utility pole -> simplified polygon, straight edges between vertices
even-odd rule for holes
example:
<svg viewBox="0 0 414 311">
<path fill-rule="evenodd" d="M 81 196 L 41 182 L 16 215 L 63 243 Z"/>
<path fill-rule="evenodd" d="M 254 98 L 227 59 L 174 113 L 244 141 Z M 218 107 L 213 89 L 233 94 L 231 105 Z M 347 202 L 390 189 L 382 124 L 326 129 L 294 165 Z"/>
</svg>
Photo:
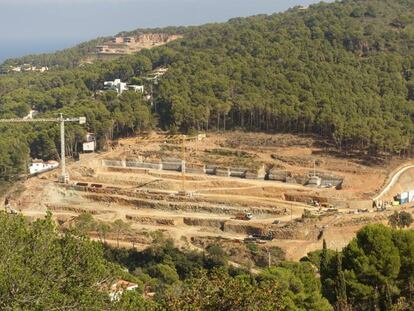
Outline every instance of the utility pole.
<svg viewBox="0 0 414 311">
<path fill-rule="evenodd" d="M 156 111 L 156 107 L 154 107 L 154 103 L 153 90 L 153 85 L 152 81 L 150 86 L 151 94 L 151 108 L 154 108 L 155 113 Z"/>
<path fill-rule="evenodd" d="M 146 77 L 144 79 L 150 82 L 150 100 L 151 108 L 153 108 L 155 113 L 157 113 L 157 109 L 156 104 L 154 100 L 154 85 L 157 84 L 158 84 L 158 77 Z"/>
<path fill-rule="evenodd" d="M 186 136 L 184 135 L 182 135 L 182 164 L 181 169 L 182 177 L 181 175 L 182 181 L 182 191 L 184 195 L 186 192 L 185 186 L 185 182 L 186 162 L 186 157 L 185 142 Z"/>
<path fill-rule="evenodd" d="M 86 124 L 86 117 L 70 118 L 64 118 L 62 113 L 58 118 L 50 118 L 28 119 L 0 119 L 0 123 L 41 123 L 39 122 L 47 123 L 51 122 L 60 124 L 60 131 L 61 153 L 60 165 L 61 167 L 61 173 L 59 177 L 59 182 L 63 183 L 67 183 L 69 180 L 69 176 L 66 171 L 65 152 L 65 122 L 79 122 L 79 124 Z"/>
<path fill-rule="evenodd" d="M 65 147 L 65 122 L 61 113 L 59 119 L 60 124 L 60 128 L 61 156 L 61 174 L 59 180 L 62 183 L 66 183 L 69 181 L 69 177 L 67 173 L 66 172 L 66 167 L 65 154 L 66 156 Z"/>
<path fill-rule="evenodd" d="M 271 266 L 271 256 L 270 249 L 268 246 L 266 249 L 268 253 L 268 267 L 270 270 Z"/>
</svg>

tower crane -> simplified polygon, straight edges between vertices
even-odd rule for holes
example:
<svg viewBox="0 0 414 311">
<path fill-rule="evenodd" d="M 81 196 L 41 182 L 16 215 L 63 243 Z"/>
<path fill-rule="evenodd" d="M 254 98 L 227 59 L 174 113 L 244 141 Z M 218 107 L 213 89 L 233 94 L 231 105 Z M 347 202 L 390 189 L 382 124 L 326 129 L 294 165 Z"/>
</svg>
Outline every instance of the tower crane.
<svg viewBox="0 0 414 311">
<path fill-rule="evenodd" d="M 59 177 L 59 182 L 63 183 L 67 183 L 69 180 L 69 176 L 66 171 L 65 150 L 65 122 L 79 122 L 79 124 L 86 124 L 86 117 L 70 118 L 64 118 L 62 113 L 58 118 L 47 118 L 25 119 L 17 119 L 19 118 L 11 119 L 0 119 L 0 124 L 3 123 L 47 123 L 51 122 L 60 124 L 60 134 L 61 152 L 61 156 L 60 163 L 61 173 Z"/>
</svg>

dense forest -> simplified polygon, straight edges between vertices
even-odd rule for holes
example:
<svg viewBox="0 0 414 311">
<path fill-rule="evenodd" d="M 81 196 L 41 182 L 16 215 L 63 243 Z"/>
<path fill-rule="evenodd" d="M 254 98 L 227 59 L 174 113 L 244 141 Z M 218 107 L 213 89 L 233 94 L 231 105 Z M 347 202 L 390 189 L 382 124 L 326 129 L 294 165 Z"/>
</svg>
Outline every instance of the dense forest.
<svg viewBox="0 0 414 311">
<path fill-rule="evenodd" d="M 215 311 L 243 310 L 252 311 L 320 311 L 381 310 L 408 311 L 414 309 L 414 231 L 388 228 L 382 225 L 370 225 L 360 230 L 357 235 L 341 253 L 326 248 L 310 253 L 298 263 L 284 261 L 254 273 L 246 269 L 233 267 L 229 264 L 228 255 L 219 245 L 210 245 L 204 253 L 175 247 L 173 242 L 159 233 L 154 233 L 152 245 L 144 250 L 114 248 L 105 243 L 105 238 L 95 242 L 86 237 L 89 230 L 98 230 L 101 237 L 113 229 L 117 230 L 126 224 L 93 223 L 93 218 L 87 214 L 81 214 L 70 228 L 59 228 L 52 220 L 51 215 L 30 223 L 21 215 L 6 215 L 3 211 L 0 215 L 0 241 L 2 248 L 0 255 L 0 310 L 100 310 Z M 109 286 L 119 280 L 125 280 L 138 285 L 135 290 L 126 292 L 112 302 L 109 295 Z"/>
<path fill-rule="evenodd" d="M 342 151 L 357 150 L 374 155 L 381 154 L 411 154 L 414 137 L 414 2 L 407 0 L 345 0 L 340 2 L 315 4 L 307 8 L 294 8 L 284 13 L 232 19 L 226 23 L 193 27 L 167 28 L 165 32 L 182 34 L 184 38 L 164 46 L 108 62 L 97 62 L 91 65 L 75 66 L 90 48 L 90 43 L 59 53 L 30 58 L 34 64 L 57 64 L 45 74 L 33 73 L 12 74 L 0 76 L 0 117 L 23 117 L 33 106 L 46 115 L 56 115 L 59 111 L 69 115 L 85 114 L 89 121 L 87 129 L 74 126 L 69 129 L 68 149 L 74 154 L 85 130 L 97 132 L 102 147 L 108 139 L 129 135 L 148 128 L 157 127 L 173 131 L 228 130 L 238 128 L 249 131 L 285 132 L 318 135 L 330 140 Z M 20 172 L 28 157 L 56 158 L 57 128 L 41 126 L 24 126 L 24 130 L 2 125 L 0 137 L 0 171 L 3 177 L 11 178 Z M 155 104 L 152 108 L 148 102 L 136 94 L 125 94 L 119 97 L 112 93 L 98 94 L 104 80 L 117 78 L 134 83 L 140 83 L 152 70 L 162 66 L 170 70 L 155 86 Z"/>
</svg>

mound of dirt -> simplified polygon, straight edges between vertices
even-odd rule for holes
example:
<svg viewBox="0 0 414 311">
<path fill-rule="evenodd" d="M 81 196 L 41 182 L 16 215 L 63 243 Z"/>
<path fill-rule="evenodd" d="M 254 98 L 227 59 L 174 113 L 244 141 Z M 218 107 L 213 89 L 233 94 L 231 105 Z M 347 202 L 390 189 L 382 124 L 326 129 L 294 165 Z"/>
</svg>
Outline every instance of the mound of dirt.
<svg viewBox="0 0 414 311">
<path fill-rule="evenodd" d="M 222 230 L 226 221 L 226 220 L 215 219 L 197 218 L 193 218 L 185 217 L 183 220 L 185 224 L 191 226 L 206 227 L 210 227 L 217 228 L 221 230 Z"/>
<path fill-rule="evenodd" d="M 149 225 L 169 226 L 174 226 L 176 223 L 174 219 L 169 218 L 149 217 L 145 217 L 133 215 L 126 215 L 127 220 L 142 224 Z"/>
</svg>

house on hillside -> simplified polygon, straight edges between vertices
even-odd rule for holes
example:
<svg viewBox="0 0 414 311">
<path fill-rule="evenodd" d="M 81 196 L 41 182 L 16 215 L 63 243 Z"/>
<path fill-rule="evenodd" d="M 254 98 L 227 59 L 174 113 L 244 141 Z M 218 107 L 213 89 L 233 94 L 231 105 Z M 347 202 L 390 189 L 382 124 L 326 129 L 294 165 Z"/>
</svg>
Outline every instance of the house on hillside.
<svg viewBox="0 0 414 311">
<path fill-rule="evenodd" d="M 124 41 L 123 37 L 118 37 L 120 36 L 111 38 L 111 43 L 116 44 L 120 44 L 124 42 Z"/>
<path fill-rule="evenodd" d="M 113 81 L 105 81 L 104 84 L 104 88 L 105 90 L 109 90 L 116 91 L 119 95 L 121 94 L 128 89 L 127 87 L 127 83 L 122 82 L 120 79 L 116 79 Z"/>
<path fill-rule="evenodd" d="M 38 174 L 52 170 L 59 167 L 59 162 L 51 160 L 46 162 L 42 161 L 44 160 L 34 159 L 29 166 L 29 174 L 32 175 Z"/>
<path fill-rule="evenodd" d="M 85 139 L 85 140 L 83 143 L 83 151 L 86 152 L 94 152 L 96 149 L 96 135 L 93 133 L 87 133 Z"/>
<path fill-rule="evenodd" d="M 106 90 L 110 90 L 115 91 L 120 95 L 125 91 L 131 90 L 132 91 L 137 92 L 144 93 L 144 86 L 142 85 L 128 85 L 127 83 L 123 82 L 119 79 L 115 79 L 114 81 L 105 81 L 104 84 L 104 89 Z"/>
<path fill-rule="evenodd" d="M 39 111 L 33 109 L 24 117 L 22 118 L 25 120 L 32 119 L 39 114 Z"/>
<path fill-rule="evenodd" d="M 128 90 L 130 90 L 138 93 L 138 92 L 143 94 L 144 92 L 144 86 L 142 85 L 128 85 Z"/>
<path fill-rule="evenodd" d="M 124 37 L 123 39 L 123 43 L 127 44 L 127 45 L 131 44 L 135 44 L 136 41 L 134 37 Z"/>
<path fill-rule="evenodd" d="M 132 291 L 137 289 L 138 285 L 134 283 L 123 280 L 119 280 L 111 286 L 109 295 L 111 301 L 115 301 L 119 300 L 122 295 L 125 291 Z"/>
</svg>

